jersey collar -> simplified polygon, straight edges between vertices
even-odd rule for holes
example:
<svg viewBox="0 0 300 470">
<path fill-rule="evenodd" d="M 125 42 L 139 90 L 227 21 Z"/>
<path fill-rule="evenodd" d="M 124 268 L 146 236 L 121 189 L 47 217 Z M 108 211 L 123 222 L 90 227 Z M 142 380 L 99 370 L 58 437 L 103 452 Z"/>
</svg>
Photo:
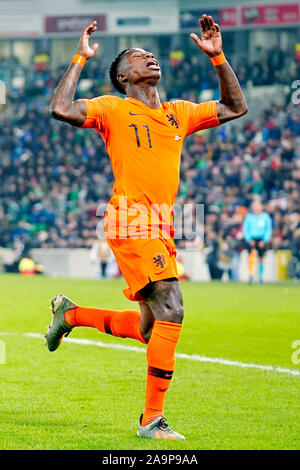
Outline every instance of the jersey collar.
<svg viewBox="0 0 300 470">
<path fill-rule="evenodd" d="M 148 106 L 142 102 L 134 98 L 130 97 L 125 97 L 125 100 L 132 103 L 137 105 L 141 107 L 149 112 L 153 112 L 155 113 L 159 112 L 163 112 L 163 107 L 162 102 L 159 107 L 160 108 L 152 108 Z"/>
</svg>

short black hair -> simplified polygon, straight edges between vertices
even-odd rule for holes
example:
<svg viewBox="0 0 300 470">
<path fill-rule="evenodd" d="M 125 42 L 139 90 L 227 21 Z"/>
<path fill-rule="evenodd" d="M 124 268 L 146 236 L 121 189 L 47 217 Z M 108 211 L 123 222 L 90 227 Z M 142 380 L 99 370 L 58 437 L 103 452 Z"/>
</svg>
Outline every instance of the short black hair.
<svg viewBox="0 0 300 470">
<path fill-rule="evenodd" d="M 124 88 L 120 83 L 117 78 L 118 72 L 118 68 L 121 61 L 125 54 L 129 49 L 126 49 L 121 52 L 118 55 L 111 64 L 109 72 L 110 79 L 113 85 L 116 89 L 116 90 L 122 94 L 126 94 Z"/>
</svg>

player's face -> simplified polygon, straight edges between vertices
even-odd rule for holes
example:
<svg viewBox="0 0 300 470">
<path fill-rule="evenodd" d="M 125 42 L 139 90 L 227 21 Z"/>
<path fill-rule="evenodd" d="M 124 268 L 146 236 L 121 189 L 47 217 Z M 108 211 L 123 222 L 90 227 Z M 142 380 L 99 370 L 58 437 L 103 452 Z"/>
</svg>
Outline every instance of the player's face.
<svg viewBox="0 0 300 470">
<path fill-rule="evenodd" d="M 127 56 L 128 64 L 126 72 L 127 73 L 128 81 L 132 83 L 137 83 L 142 80 L 148 79 L 152 79 L 157 83 L 161 76 L 161 70 L 157 60 L 153 53 L 137 48 L 133 48 L 128 51 L 126 55 Z"/>
</svg>

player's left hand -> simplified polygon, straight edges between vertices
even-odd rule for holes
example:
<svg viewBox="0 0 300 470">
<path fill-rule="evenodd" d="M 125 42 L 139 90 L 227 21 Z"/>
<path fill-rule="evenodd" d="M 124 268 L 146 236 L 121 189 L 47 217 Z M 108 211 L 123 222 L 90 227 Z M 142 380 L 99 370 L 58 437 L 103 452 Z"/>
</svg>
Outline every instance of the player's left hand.
<svg viewBox="0 0 300 470">
<path fill-rule="evenodd" d="M 264 241 L 260 240 L 262 241 L 259 241 L 259 245 L 258 243 L 259 247 L 260 248 L 264 248 L 265 244 Z"/>
<path fill-rule="evenodd" d="M 190 36 L 201 50 L 205 53 L 210 57 L 216 56 L 222 53 L 222 39 L 219 24 L 215 23 L 212 17 L 205 14 L 203 14 L 199 21 L 201 32 L 201 40 L 195 33 L 191 33 Z"/>
</svg>

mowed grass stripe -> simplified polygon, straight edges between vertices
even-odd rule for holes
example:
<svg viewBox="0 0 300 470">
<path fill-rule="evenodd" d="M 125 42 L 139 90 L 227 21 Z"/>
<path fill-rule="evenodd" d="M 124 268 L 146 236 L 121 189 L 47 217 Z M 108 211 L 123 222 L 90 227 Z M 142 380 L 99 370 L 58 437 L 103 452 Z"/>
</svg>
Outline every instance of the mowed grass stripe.
<svg viewBox="0 0 300 470">
<path fill-rule="evenodd" d="M 239 361 L 234 361 L 229 359 L 208 357 L 195 354 L 191 355 L 183 353 L 175 353 L 176 358 L 184 359 L 190 361 L 206 363 L 211 363 L 242 368 L 247 369 L 247 368 L 256 369 L 264 371 L 269 371 L 296 376 L 300 376 L 300 370 L 285 368 L 278 366 L 257 364 L 253 363 L 246 363 Z M 64 338 L 64 342 L 74 344 L 86 346 L 93 346 L 101 348 L 121 350 L 146 354 L 146 348 L 124 345 L 116 343 L 105 343 L 98 341 L 81 338 Z M 44 336 L 38 333 L 34 333 L 0 332 L 0 336 L 21 334 L 26 337 L 41 339 L 44 339 Z"/>
</svg>

